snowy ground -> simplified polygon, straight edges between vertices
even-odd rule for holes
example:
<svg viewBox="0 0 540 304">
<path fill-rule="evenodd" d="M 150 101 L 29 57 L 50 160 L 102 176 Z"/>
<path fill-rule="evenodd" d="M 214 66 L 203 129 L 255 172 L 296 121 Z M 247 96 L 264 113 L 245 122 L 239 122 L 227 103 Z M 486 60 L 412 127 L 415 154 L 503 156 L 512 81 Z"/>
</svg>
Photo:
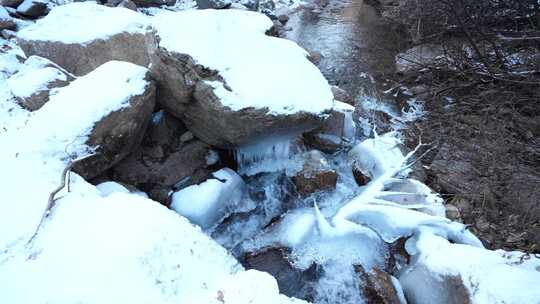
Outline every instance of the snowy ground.
<svg viewBox="0 0 540 304">
<path fill-rule="evenodd" d="M 295 268 L 306 269 L 314 263 L 322 266 L 326 273 L 316 284 L 315 303 L 362 303 L 363 297 L 356 292 L 359 282 L 352 266 L 361 264 L 366 268 L 383 267 L 389 255 L 387 244 L 404 237 L 408 238 L 405 248 L 412 261 L 400 265 L 395 282 L 412 303 L 447 303 L 451 297 L 441 282 L 448 276 L 459 276 L 473 303 L 540 303 L 540 290 L 532 288 L 540 282 L 540 260 L 517 252 L 489 251 L 461 224 L 445 219 L 441 198 L 423 184 L 406 179 L 414 153 L 402 154 L 398 132 L 368 138 L 360 134 L 351 152 L 327 155 L 329 164 L 339 175 L 336 190 L 302 199 L 286 212 L 280 192 L 281 170 L 290 175 L 299 169 L 294 165 L 303 151 L 291 154 L 290 138 L 270 140 L 250 150 L 236 151 L 257 162 L 270 160 L 286 164 L 267 171 L 278 171 L 259 177 L 240 176 L 228 168 L 217 171 L 210 180 L 174 193 L 172 211 L 140 194 L 112 184 L 93 186 L 72 172 L 69 189 L 59 193 L 55 206 L 32 240 L 46 207 L 49 194 L 59 184 L 62 171 L 69 161 L 93 152 L 85 143 L 94 124 L 109 113 L 127 106 L 126 99 L 143 93 L 148 69 L 125 62 L 108 62 L 89 74 L 56 91 L 44 107 L 32 113 L 18 107 L 14 95 L 24 95 L 26 87 L 21 87 L 16 73 L 25 69 L 16 56 L 25 56 L 12 42 L 1 41 L 6 51 L 0 55 L 0 152 L 2 197 L 0 207 L 0 303 L 303 303 L 280 294 L 275 279 L 265 273 L 244 269 L 233 256 L 271 245 L 289 247 Z M 210 50 L 194 36 L 190 45 L 169 45 L 176 50 L 187 48 L 201 56 L 196 59 L 223 72 L 235 89 L 258 106 L 286 110 L 283 105 L 269 101 L 282 100 L 287 90 L 265 94 L 265 86 L 278 74 L 272 59 L 262 64 L 269 73 L 262 83 L 241 82 L 258 71 L 257 63 L 236 58 L 231 66 L 224 66 L 220 56 L 231 55 L 235 43 L 219 51 Z M 212 11 L 203 16 L 184 13 L 185 20 L 172 20 L 175 14 L 165 12 L 154 15 L 152 23 L 166 37 L 169 24 L 198 26 L 207 32 L 245 43 L 242 39 L 219 31 L 234 32 L 237 27 L 251 27 L 250 42 L 258 40 L 269 24 L 265 17 L 248 18 L 259 21 L 251 24 L 240 11 L 234 23 L 224 25 Z M 303 87 L 291 91 L 304 99 L 316 101 L 310 111 L 326 110 L 327 93 Z M 135 12 L 126 18 L 113 14 L 103 16 L 119 28 L 143 29 Z M 369 171 L 372 181 L 363 187 L 357 187 L 351 172 L 351 164 Z M 296 62 L 281 62 L 281 69 L 293 69 L 288 77 L 300 77 L 310 66 Z M 225 227 L 219 225 L 219 221 L 235 212 L 251 214 L 248 218 Z M 73 42 L 109 31 L 100 24 L 95 31 L 67 37 Z M 421 108 L 414 112 L 395 114 L 399 122 L 415 119 Z M 262 201 L 248 195 L 249 188 L 256 188 L 266 194 Z M 34 80 L 59 76 L 37 74 Z M 26 35 L 43 35 L 28 29 Z M 414 195 L 412 203 L 402 198 Z M 263 228 L 278 217 L 276 224 Z M 297 47 L 298 55 L 305 52 Z"/>
</svg>

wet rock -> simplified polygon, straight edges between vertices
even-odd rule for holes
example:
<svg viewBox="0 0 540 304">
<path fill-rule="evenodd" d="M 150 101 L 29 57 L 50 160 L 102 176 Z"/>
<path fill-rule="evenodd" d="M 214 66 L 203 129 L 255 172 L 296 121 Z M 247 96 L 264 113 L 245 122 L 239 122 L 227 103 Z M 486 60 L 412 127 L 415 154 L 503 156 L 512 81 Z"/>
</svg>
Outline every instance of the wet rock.
<svg viewBox="0 0 540 304">
<path fill-rule="evenodd" d="M 345 90 L 335 85 L 331 87 L 331 88 L 334 98 L 334 99 L 350 105 L 354 107 L 355 105 L 355 101 L 351 94 Z"/>
<path fill-rule="evenodd" d="M 141 93 L 136 95 L 132 95 L 130 99 L 125 101 L 129 105 L 111 113 L 103 118 L 95 124 L 88 137 L 86 144 L 91 147 L 96 147 L 96 155 L 85 159 L 79 162 L 73 167 L 74 171 L 86 179 L 91 179 L 111 167 L 130 153 L 137 147 L 141 140 L 155 104 L 155 84 L 147 71 L 145 78 L 144 86 Z M 119 62 L 110 62 L 99 68 L 99 72 L 106 69 L 103 67 L 111 68 L 117 65 L 127 65 L 127 63 Z M 115 77 L 110 77 L 101 81 L 110 81 Z M 90 77 L 91 73 L 78 79 L 84 79 L 84 77 Z M 98 90 L 102 88 L 94 86 L 93 90 Z M 87 92 L 80 92 L 81 95 Z M 130 82 L 128 78 L 125 82 Z"/>
<path fill-rule="evenodd" d="M 212 150 L 210 146 L 196 139 L 189 141 L 182 140 L 187 131 L 182 122 L 162 110 L 154 114 L 139 148 L 117 164 L 111 171 L 113 179 L 135 186 L 148 193 L 150 197 L 165 204 L 170 190 L 178 190 L 184 187 L 200 182 L 208 177 L 210 173 L 208 158 Z"/>
<path fill-rule="evenodd" d="M 9 30 L 4 29 L 6 30 L 0 30 L 0 34 L 4 39 L 8 40 L 16 37 L 16 32 Z"/>
<path fill-rule="evenodd" d="M 327 153 L 334 153 L 351 144 L 354 140 L 356 128 L 353 118 L 354 107 L 336 100 L 334 107 L 329 116 L 323 123 L 322 127 L 304 134 L 305 143 L 309 146 Z"/>
<path fill-rule="evenodd" d="M 335 189 L 337 181 L 337 173 L 332 169 L 331 169 L 323 155 L 318 151 L 311 151 L 306 153 L 306 159 L 301 171 L 296 174 L 292 179 L 297 188 L 298 192 L 304 197 L 319 191 Z"/>
<path fill-rule="evenodd" d="M 18 33 L 18 43 L 27 56 L 36 55 L 49 59 L 77 76 L 83 75 L 88 73 L 104 63 L 113 60 L 125 61 L 144 66 L 149 66 L 148 48 L 154 47 L 154 38 L 144 24 L 144 16 L 132 11 L 81 2 L 55 7 L 47 16 L 36 23 L 25 28 Z M 110 28 L 110 32 L 102 31 L 96 32 L 91 24 L 107 22 L 111 18 L 117 22 L 116 26 Z M 60 33 L 57 28 L 57 20 L 70 20 L 65 26 L 71 29 Z"/>
<path fill-rule="evenodd" d="M 361 288 L 366 304 L 399 304 L 403 303 L 401 300 L 402 291 L 397 289 L 392 277 L 392 276 L 378 268 L 374 268 L 368 272 L 361 266 L 357 265 L 354 269 L 359 276 L 361 281 Z"/>
<path fill-rule="evenodd" d="M 226 8 L 230 6 L 232 2 L 231 0 L 196 0 L 197 6 L 200 9 L 222 9 Z"/>
<path fill-rule="evenodd" d="M 304 271 L 294 268 L 291 263 L 287 258 L 288 250 L 284 248 L 276 247 L 268 247 L 256 252 L 246 254 L 243 260 L 243 266 L 247 269 L 254 269 L 266 272 L 272 275 L 277 281 L 280 293 L 293 297 L 306 298 L 306 291 L 309 287 L 310 282 L 315 282 L 318 276 L 316 267 L 313 266 Z"/>
<path fill-rule="evenodd" d="M 17 8 L 17 12 L 22 15 L 32 18 L 37 18 L 42 16 L 46 14 L 48 9 L 47 6 L 46 2 L 39 0 L 24 0 Z"/>
<path fill-rule="evenodd" d="M 44 58 L 36 56 L 30 56 L 25 62 L 23 67 L 15 74 L 10 77 L 7 81 L 12 93 L 15 97 L 19 105 L 30 111 L 35 111 L 42 107 L 49 99 L 49 95 L 52 89 L 63 87 L 69 84 L 70 81 L 74 80 L 74 77 L 54 63 Z"/>
<path fill-rule="evenodd" d="M 360 168 L 354 167 L 352 169 L 353 176 L 357 184 L 357 185 L 362 186 L 367 185 L 371 180 L 371 178 L 369 174 L 367 173 L 362 172 L 362 171 Z"/>
</svg>

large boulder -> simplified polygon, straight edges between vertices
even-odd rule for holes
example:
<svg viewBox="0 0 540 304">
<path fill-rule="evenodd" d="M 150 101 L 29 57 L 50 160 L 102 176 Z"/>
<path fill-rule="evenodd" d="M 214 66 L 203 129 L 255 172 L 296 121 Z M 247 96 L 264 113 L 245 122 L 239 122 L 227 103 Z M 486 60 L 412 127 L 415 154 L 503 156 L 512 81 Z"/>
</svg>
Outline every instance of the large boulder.
<svg viewBox="0 0 540 304">
<path fill-rule="evenodd" d="M 54 63 L 44 58 L 36 56 L 30 56 L 24 63 L 24 64 L 18 72 L 10 77 L 7 81 L 8 86 L 20 105 L 24 108 L 30 111 L 34 111 L 39 109 L 49 100 L 49 96 L 52 89 L 62 87 L 67 85 L 75 78 Z"/>
<path fill-rule="evenodd" d="M 231 10 L 195 10 L 172 13 L 164 13 L 154 17 L 152 23 L 160 40 L 159 46 L 152 55 L 152 70 L 159 83 L 159 102 L 171 113 L 181 118 L 195 135 L 207 143 L 217 146 L 227 148 L 249 143 L 271 134 L 301 132 L 317 127 L 322 119 L 321 114 L 329 111 L 332 107 L 333 97 L 327 82 L 317 68 L 306 59 L 307 53 L 292 42 L 267 36 L 265 32 L 273 26 L 271 20 L 260 14 L 247 11 Z M 218 57 L 215 50 L 219 50 Z"/>
<path fill-rule="evenodd" d="M 210 146 L 190 136 L 190 133 L 178 119 L 163 111 L 160 111 L 154 114 L 139 148 L 112 168 L 112 178 L 127 184 L 134 185 L 147 193 L 155 200 L 165 203 L 171 190 L 180 190 L 180 188 L 201 182 L 210 175 L 210 166 L 215 165 L 210 156 L 218 154 L 212 150 Z"/>
<path fill-rule="evenodd" d="M 147 69 L 125 62 L 112 61 L 100 66 L 94 71 L 83 77 L 77 79 L 64 88 L 58 89 L 57 93 L 51 96 L 49 101 L 43 109 L 50 104 L 54 106 L 68 102 L 80 104 L 89 103 L 101 103 L 105 109 L 109 110 L 107 114 L 98 119 L 85 137 L 85 144 L 92 149 L 95 155 L 76 163 L 73 170 L 87 179 L 93 178 L 116 163 L 130 153 L 138 144 L 149 119 L 155 103 L 155 86 L 150 77 Z M 70 143 L 65 143 L 69 147 Z"/>
<path fill-rule="evenodd" d="M 153 46 L 153 37 L 146 27 L 144 16 L 125 8 L 111 8 L 91 3 L 71 3 L 71 4 L 55 7 L 46 17 L 39 20 L 33 25 L 26 27 L 18 33 L 19 44 L 27 56 L 36 55 L 47 58 L 63 67 L 68 71 L 78 76 L 86 74 L 106 62 L 113 60 L 125 61 L 148 67 L 149 61 L 147 48 Z"/>
</svg>

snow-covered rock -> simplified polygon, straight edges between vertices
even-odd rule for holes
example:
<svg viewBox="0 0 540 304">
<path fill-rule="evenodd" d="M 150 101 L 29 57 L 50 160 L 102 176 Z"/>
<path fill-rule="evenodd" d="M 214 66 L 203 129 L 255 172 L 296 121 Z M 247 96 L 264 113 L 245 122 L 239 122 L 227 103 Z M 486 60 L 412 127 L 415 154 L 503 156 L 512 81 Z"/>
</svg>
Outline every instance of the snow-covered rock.
<svg viewBox="0 0 540 304">
<path fill-rule="evenodd" d="M 18 35 L 20 45 L 27 56 L 36 55 L 49 59 L 76 75 L 83 75 L 93 70 L 102 64 L 112 60 L 126 61 L 148 67 L 149 62 L 147 47 L 153 45 L 153 39 L 146 27 L 146 17 L 126 8 L 110 8 L 90 2 L 80 2 L 54 7 L 47 16 L 20 31 Z"/>
<path fill-rule="evenodd" d="M 163 97 L 160 101 L 168 111 L 181 118 L 195 135 L 210 144 L 222 147 L 231 147 L 255 141 L 268 134 L 310 130 L 319 125 L 321 114 L 330 110 L 333 105 L 333 97 L 329 85 L 317 68 L 306 59 L 307 52 L 291 41 L 270 37 L 264 34 L 272 25 L 271 20 L 263 15 L 253 12 L 237 10 L 193 10 L 173 13 L 169 12 L 157 15 L 151 19 L 159 39 L 159 47 L 152 56 L 152 69 L 160 85 L 159 90 Z M 280 60 L 269 60 L 269 58 L 280 58 Z"/>
<path fill-rule="evenodd" d="M 230 169 L 224 168 L 212 174 L 214 178 L 209 179 L 201 184 L 190 186 L 172 194 L 171 208 L 188 219 L 192 222 L 204 228 L 209 228 L 216 224 L 218 221 L 224 217 L 242 200 L 245 189 L 245 184 L 241 177 Z"/>
<path fill-rule="evenodd" d="M 54 63 L 44 58 L 36 56 L 30 56 L 18 72 L 7 79 L 7 83 L 13 95 L 22 107 L 30 111 L 34 111 L 39 109 L 48 101 L 52 89 L 62 87 L 68 85 L 69 81 L 73 81 L 74 77 Z"/>
<path fill-rule="evenodd" d="M 422 304 L 435 303 L 460 303 L 483 304 L 540 303 L 540 289 L 534 287 L 540 282 L 540 259 L 532 255 L 528 255 L 519 252 L 493 251 L 467 245 L 453 244 L 439 236 L 428 233 L 423 233 L 407 242 L 408 251 L 412 256 L 412 263 L 401 271 L 399 278 L 408 300 L 414 303 Z"/>
</svg>

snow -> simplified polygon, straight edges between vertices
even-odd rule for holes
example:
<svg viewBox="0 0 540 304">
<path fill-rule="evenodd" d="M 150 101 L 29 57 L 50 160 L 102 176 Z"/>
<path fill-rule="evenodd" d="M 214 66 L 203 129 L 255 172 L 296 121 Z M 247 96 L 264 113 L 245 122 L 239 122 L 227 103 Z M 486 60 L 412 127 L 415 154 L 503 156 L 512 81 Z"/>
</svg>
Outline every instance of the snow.
<svg viewBox="0 0 540 304">
<path fill-rule="evenodd" d="M 45 106 L 27 117 L 23 112 L 17 113 L 29 118 L 27 124 L 20 129 L 11 127 L 0 135 L 2 169 L 0 176 L 3 197 L 0 201 L 0 249 L 0 302 L 5 303 L 239 303 L 304 303 L 279 295 L 275 280 L 266 274 L 254 271 L 245 272 L 233 257 L 186 219 L 156 202 L 126 191 L 117 184 L 107 183 L 94 187 L 75 174 L 70 173 L 70 191 L 62 190 L 57 196 L 58 200 L 33 241 L 27 244 L 43 214 L 49 193 L 60 183 L 60 174 L 66 164 L 66 143 L 70 152 L 86 153 L 85 137 L 97 121 L 109 113 L 124 107 L 131 96 L 140 94 L 145 90 L 147 69 L 126 62 L 108 62 L 87 75 L 77 79 L 67 87 L 59 89 Z M 226 171 L 217 173 L 216 178 L 227 179 L 230 175 Z"/>
<path fill-rule="evenodd" d="M 283 115 L 304 112 L 318 114 L 331 109 L 333 105 L 333 95 L 326 80 L 315 66 L 306 59 L 307 52 L 291 41 L 268 36 L 264 33 L 273 26 L 271 20 L 264 15 L 252 12 L 232 9 L 226 10 L 209 10 L 191 10 L 179 12 L 166 12 L 153 17 L 151 23 L 160 38 L 160 46 L 171 52 L 188 54 L 199 64 L 219 72 L 227 86 L 218 81 L 207 81 L 213 88 L 223 105 L 235 111 L 247 108 L 266 109 L 270 115 Z"/>
<path fill-rule="evenodd" d="M 86 44 L 98 39 L 105 39 L 116 34 L 124 32 L 135 34 L 142 34 L 146 33 L 146 28 L 147 20 L 145 16 L 125 8 L 111 8 L 90 2 L 74 2 L 64 5 L 54 7 L 48 15 L 37 21 L 34 25 L 29 26 L 18 32 L 18 38 L 26 40 L 47 41 L 56 41 L 68 44 L 73 43 Z"/>
<path fill-rule="evenodd" d="M 67 76 L 63 71 L 51 66 L 46 66 L 52 62 L 36 56 L 30 56 L 25 62 L 21 69 L 6 81 L 9 86 L 13 95 L 23 98 L 29 97 L 34 94 L 47 89 L 47 85 L 58 80 L 67 81 Z"/>
<path fill-rule="evenodd" d="M 540 259 L 533 256 L 527 256 L 523 253 L 517 252 L 506 252 L 502 250 L 493 251 L 466 245 L 452 244 L 445 239 L 429 233 L 421 233 L 419 237 L 407 242 L 415 242 L 416 253 L 413 257 L 414 263 L 402 271 L 399 279 L 406 293 L 410 300 L 421 304 L 426 303 L 443 302 L 455 296 L 444 292 L 444 283 L 450 277 L 458 277 L 469 293 L 473 304 L 483 304 L 540 303 L 540 289 L 534 288 L 540 281 Z M 417 288 L 418 284 L 422 284 L 426 288 Z"/>
<path fill-rule="evenodd" d="M 238 203 L 242 198 L 245 186 L 243 179 L 230 169 L 225 168 L 213 173 L 213 177 L 200 184 L 187 187 L 172 194 L 172 199 L 171 208 L 194 223 L 204 228 L 210 228 L 226 215 L 227 208 L 231 208 Z"/>
</svg>

